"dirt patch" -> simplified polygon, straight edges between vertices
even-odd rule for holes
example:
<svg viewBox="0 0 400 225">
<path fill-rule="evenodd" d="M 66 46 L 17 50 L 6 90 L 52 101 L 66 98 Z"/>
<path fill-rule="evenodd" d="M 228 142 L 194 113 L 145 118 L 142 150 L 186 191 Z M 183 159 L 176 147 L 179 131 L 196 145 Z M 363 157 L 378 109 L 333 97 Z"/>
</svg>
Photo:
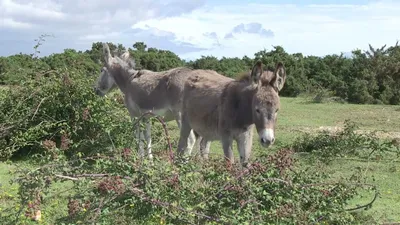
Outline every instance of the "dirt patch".
<svg viewBox="0 0 400 225">
<path fill-rule="evenodd" d="M 343 131 L 344 128 L 339 126 L 321 126 L 317 128 L 313 127 L 305 127 L 294 129 L 293 130 L 306 133 L 315 133 L 319 132 L 326 131 L 332 134 L 334 134 Z M 400 132 L 396 132 L 390 131 L 392 132 L 386 131 L 375 131 L 375 135 L 379 138 L 384 139 L 399 139 L 400 141 Z M 356 130 L 355 132 L 358 134 L 369 134 L 373 133 L 373 131 L 367 130 Z"/>
</svg>

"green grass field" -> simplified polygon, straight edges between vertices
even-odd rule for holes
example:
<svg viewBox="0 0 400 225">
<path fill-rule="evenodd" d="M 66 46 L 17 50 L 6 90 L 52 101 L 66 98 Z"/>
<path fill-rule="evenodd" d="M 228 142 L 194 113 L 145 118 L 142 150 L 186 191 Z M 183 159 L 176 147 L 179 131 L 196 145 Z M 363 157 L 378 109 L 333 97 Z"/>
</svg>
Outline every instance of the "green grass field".
<svg viewBox="0 0 400 225">
<path fill-rule="evenodd" d="M 275 151 L 280 147 L 294 141 L 296 137 L 303 135 L 307 132 L 316 132 L 319 128 L 342 127 L 346 119 L 349 119 L 357 124 L 362 131 L 368 131 L 377 130 L 382 132 L 379 135 L 386 138 L 400 138 L 400 106 L 366 105 L 358 105 L 335 103 L 329 103 L 319 104 L 309 103 L 305 98 L 281 98 L 281 109 L 278 116 L 278 124 L 276 130 L 276 143 L 274 147 L 269 149 L 265 149 L 261 148 L 256 135 L 254 136 L 253 147 L 253 158 L 261 151 Z M 337 158 L 328 165 L 320 163 L 314 163 L 315 169 L 326 172 L 332 175 L 333 179 L 340 179 L 351 175 L 355 170 L 361 170 L 363 175 L 369 183 L 377 185 L 380 193 L 380 195 L 373 205 L 371 209 L 361 212 L 366 216 L 371 216 L 376 221 L 381 224 L 384 222 L 400 222 L 400 190 L 397 185 L 400 184 L 400 163 L 398 158 L 390 157 L 386 157 L 379 161 L 370 161 L 354 160 L 346 158 Z M 17 193 L 17 187 L 8 184 L 11 178 L 7 171 L 22 166 L 35 167 L 26 162 L 13 162 L 12 164 L 0 163 L 0 216 L 5 207 L 16 204 L 14 197 Z M 52 202 L 48 202 L 43 217 L 52 217 L 66 214 L 66 208 L 61 209 L 57 209 L 57 205 L 61 202 L 65 202 L 67 200 L 62 198 L 57 198 Z M 373 193 L 369 192 L 362 192 L 362 196 L 356 198 L 349 202 L 349 208 L 369 202 L 373 197 Z M 211 157 L 221 157 L 222 153 L 220 142 L 213 142 L 211 146 Z M 175 122 L 168 123 L 175 148 L 178 138 L 178 130 Z M 301 163 L 310 165 L 307 156 L 297 155 Z M 54 189 L 59 189 L 59 191 L 68 190 L 66 186 L 55 186 Z M 237 151 L 235 145 L 234 149 L 237 161 Z"/>
</svg>

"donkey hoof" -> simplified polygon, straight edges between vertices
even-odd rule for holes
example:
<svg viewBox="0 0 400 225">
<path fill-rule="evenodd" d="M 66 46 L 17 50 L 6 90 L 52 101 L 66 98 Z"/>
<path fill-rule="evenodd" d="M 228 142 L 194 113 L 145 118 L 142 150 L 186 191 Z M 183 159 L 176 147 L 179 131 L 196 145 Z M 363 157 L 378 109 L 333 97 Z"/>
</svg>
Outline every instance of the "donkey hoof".
<svg viewBox="0 0 400 225">
<path fill-rule="evenodd" d="M 245 168 L 249 168 L 250 167 L 250 163 L 246 162 L 242 162 L 242 167 Z"/>
</svg>

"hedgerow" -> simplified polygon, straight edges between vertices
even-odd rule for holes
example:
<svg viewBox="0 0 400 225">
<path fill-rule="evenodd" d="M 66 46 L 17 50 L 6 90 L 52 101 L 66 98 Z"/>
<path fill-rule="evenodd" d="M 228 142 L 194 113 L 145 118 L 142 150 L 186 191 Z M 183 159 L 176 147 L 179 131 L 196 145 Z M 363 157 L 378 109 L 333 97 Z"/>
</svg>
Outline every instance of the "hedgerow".
<svg viewBox="0 0 400 225">
<path fill-rule="evenodd" d="M 19 196 L 21 208 L 18 212 L 10 212 L 6 217 L 8 221 L 29 221 L 40 210 L 43 217 L 48 217 L 44 205 L 53 198 L 58 198 L 57 193 L 49 191 L 51 185 L 61 182 L 73 182 L 73 190 L 68 198 L 68 202 L 59 208 L 65 211 L 65 216 L 55 219 L 57 224 L 65 223 L 72 224 L 96 222 L 102 224 L 120 223 L 125 224 L 241 224 L 245 223 L 262 224 L 308 224 L 317 222 L 331 224 L 347 224 L 356 220 L 347 209 L 347 202 L 355 195 L 360 184 L 359 176 L 354 176 L 348 180 L 343 180 L 337 183 L 324 183 L 327 175 L 317 172 L 311 173 L 305 169 L 298 169 L 290 149 L 282 149 L 276 153 L 259 159 L 245 170 L 235 166 L 227 168 L 221 159 L 212 159 L 208 163 L 192 160 L 185 164 L 176 164 L 170 161 L 168 152 L 157 157 L 153 165 L 136 160 L 135 153 L 130 149 L 116 149 L 111 153 L 71 160 L 65 160 L 46 164 L 32 171 L 21 169 L 17 170 L 15 182 L 19 184 Z"/>
</svg>

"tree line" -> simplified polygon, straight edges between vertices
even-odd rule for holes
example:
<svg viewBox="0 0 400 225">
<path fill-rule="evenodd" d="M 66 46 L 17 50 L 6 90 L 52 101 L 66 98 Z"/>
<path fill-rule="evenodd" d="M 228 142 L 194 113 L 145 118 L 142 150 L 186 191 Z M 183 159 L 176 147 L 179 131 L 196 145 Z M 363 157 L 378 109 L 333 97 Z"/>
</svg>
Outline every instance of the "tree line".
<svg viewBox="0 0 400 225">
<path fill-rule="evenodd" d="M 273 69 L 277 61 L 282 61 L 286 68 L 288 76 L 286 84 L 282 91 L 280 96 L 293 97 L 301 95 L 311 95 L 321 98 L 337 99 L 351 103 L 364 104 L 389 104 L 396 105 L 400 104 L 400 47 L 397 43 L 391 47 L 383 46 L 377 49 L 370 45 L 366 52 L 359 49 L 353 50 L 351 57 L 346 57 L 342 54 L 327 55 L 323 57 L 311 56 L 305 56 L 301 53 L 288 54 L 282 46 L 274 46 L 271 51 L 264 50 L 255 53 L 253 59 L 247 56 L 241 57 L 223 57 L 219 59 L 213 56 L 203 56 L 193 61 L 185 61 L 176 54 L 170 51 L 154 48 L 148 48 L 144 42 L 137 42 L 127 49 L 121 44 L 108 43 L 112 52 L 119 55 L 128 49 L 136 62 L 137 69 L 144 69 L 159 71 L 181 66 L 185 66 L 196 69 L 211 69 L 230 77 L 234 77 L 238 74 L 249 70 L 256 60 L 261 60 L 267 68 Z M 64 67 L 69 70 L 80 71 L 89 76 L 97 76 L 103 62 L 102 53 L 102 42 L 92 43 L 92 48 L 85 51 L 77 51 L 73 49 L 65 49 L 63 53 L 59 53 L 35 59 L 36 54 L 18 54 L 6 57 L 0 57 L 0 85 L 17 85 L 27 79 L 32 70 L 39 68 L 43 71 Z"/>
</svg>

